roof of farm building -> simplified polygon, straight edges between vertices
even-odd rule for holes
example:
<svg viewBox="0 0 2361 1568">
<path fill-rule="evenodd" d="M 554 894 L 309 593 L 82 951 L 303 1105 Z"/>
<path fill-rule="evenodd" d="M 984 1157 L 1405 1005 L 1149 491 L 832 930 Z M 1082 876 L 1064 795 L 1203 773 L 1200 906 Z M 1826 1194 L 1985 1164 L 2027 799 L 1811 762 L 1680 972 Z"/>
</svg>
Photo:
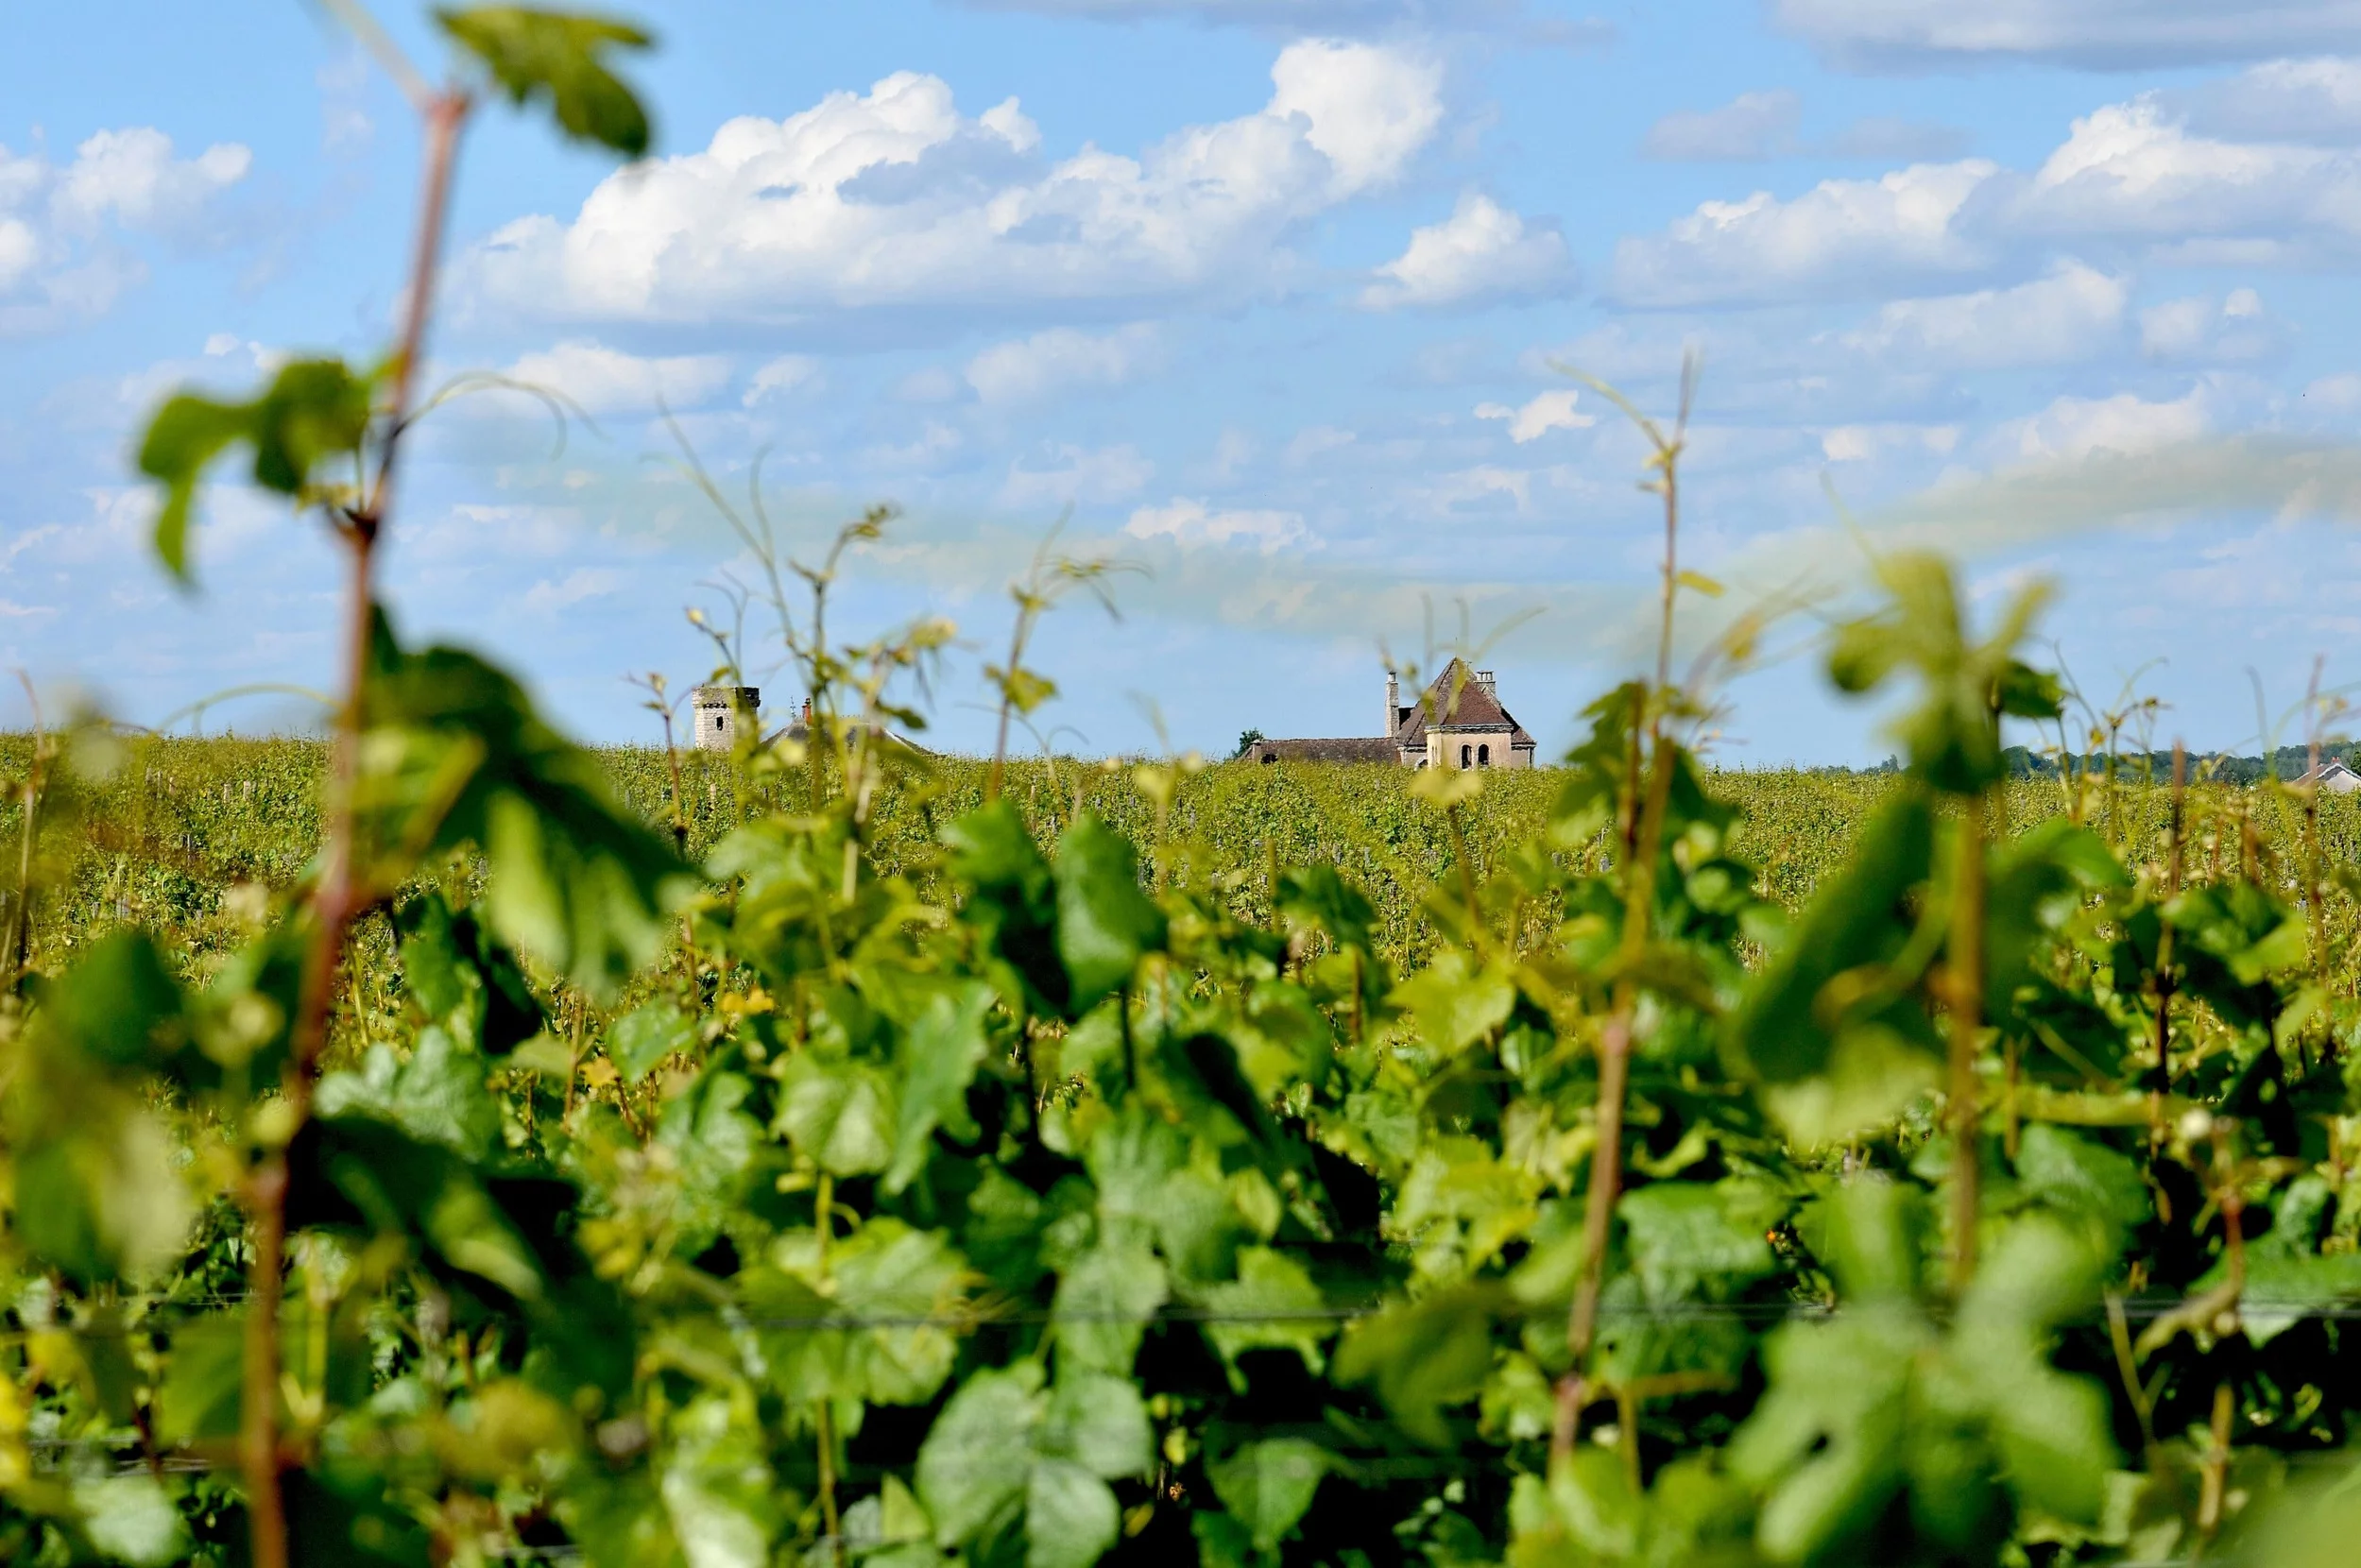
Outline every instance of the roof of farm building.
<svg viewBox="0 0 2361 1568">
<path fill-rule="evenodd" d="M 1250 749 L 1255 757 L 1280 760 L 1398 763 L 1399 743 L 1394 738 L 1379 736 L 1322 739 L 1297 739 L 1258 741 Z"/>
<path fill-rule="evenodd" d="M 1512 732 L 1512 745 L 1531 746 L 1535 743 L 1499 702 L 1495 686 L 1456 658 L 1452 660 L 1429 687 L 1419 701 L 1399 709 L 1395 739 L 1399 744 L 1414 746 L 1421 743 L 1429 727 L 1461 730 L 1506 730 Z"/>
<path fill-rule="evenodd" d="M 1411 763 L 1427 749 L 1429 728 L 1461 734 L 1505 736 L 1510 752 L 1531 752 L 1537 744 L 1500 703 L 1490 672 L 1476 672 L 1455 657 L 1412 704 L 1393 706 L 1391 734 L 1359 737 L 1257 740 L 1240 754 L 1244 758 L 1262 762 L 1290 761 Z M 1389 679 L 1389 698 L 1395 689 Z"/>
</svg>

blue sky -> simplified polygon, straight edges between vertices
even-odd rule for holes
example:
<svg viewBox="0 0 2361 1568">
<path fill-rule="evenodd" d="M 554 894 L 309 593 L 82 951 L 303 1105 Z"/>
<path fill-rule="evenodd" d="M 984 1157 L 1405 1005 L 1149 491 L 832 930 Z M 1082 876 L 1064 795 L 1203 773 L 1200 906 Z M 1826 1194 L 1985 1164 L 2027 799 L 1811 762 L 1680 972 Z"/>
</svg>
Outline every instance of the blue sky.
<svg viewBox="0 0 2361 1568">
<path fill-rule="evenodd" d="M 2360 518 L 2361 6 L 2328 0 L 2233 9 L 2196 0 L 1689 0 L 1617 8 L 1544 0 L 886 0 L 796 7 L 692 0 L 641 9 L 662 46 L 632 71 L 659 121 L 656 156 L 623 171 L 494 108 L 469 133 L 434 364 L 441 376 L 486 368 L 563 389 L 592 416 L 559 450 L 528 399 L 468 398 L 426 427 L 387 556 L 388 595 L 408 632 L 469 640 L 520 670 L 574 731 L 603 741 L 652 735 L 626 674 L 698 679 L 712 660 L 682 613 L 745 563 L 666 459 L 659 397 L 727 486 L 761 453 L 769 503 L 804 554 L 871 501 L 905 508 L 885 550 L 855 560 L 835 618 L 849 632 L 940 612 L 967 637 L 933 690 L 936 736 L 970 750 L 989 743 L 981 663 L 1007 634 L 1006 583 L 1062 514 L 1069 550 L 1123 557 L 1120 622 L 1079 604 L 1052 618 L 1038 656 L 1065 691 L 1043 719 L 1072 750 L 1227 749 L 1238 733 L 1358 734 L 1376 723 L 1381 650 L 1431 666 L 1467 626 L 1511 705 L 1554 753 L 1584 699 L 1643 656 L 1656 525 L 1633 431 L 1561 366 L 1595 372 L 1662 411 L 1691 345 L 1704 365 L 1688 467 L 1688 557 L 1731 591 L 1684 607 L 1695 638 L 1754 603 L 1839 605 L 1875 546 L 1933 543 L 1963 558 L 1985 611 L 2028 577 L 2060 583 L 2046 628 L 2094 700 L 2134 677 L 2196 746 L 2251 744 L 2258 682 L 2274 715 L 2300 698 L 2315 659 L 2353 679 Z M 0 661 L 143 724 L 242 683 L 325 683 L 338 566 L 317 528 L 222 486 L 207 501 L 193 596 L 168 586 L 144 547 L 152 503 L 126 460 L 141 417 L 182 380 L 235 389 L 289 350 L 371 351 L 385 341 L 410 222 L 418 136 L 401 99 L 318 12 L 288 0 L 99 1 L 19 17 L 0 84 Z M 1803 613 L 1766 642 L 1780 657 L 1734 680 L 1720 756 L 1735 764 L 1874 759 L 1875 717 L 1822 692 Z M 299 724 L 300 707 L 271 697 L 214 707 L 213 726 Z M 387 5 L 383 19 L 419 61 L 445 63 L 421 12 Z"/>
</svg>

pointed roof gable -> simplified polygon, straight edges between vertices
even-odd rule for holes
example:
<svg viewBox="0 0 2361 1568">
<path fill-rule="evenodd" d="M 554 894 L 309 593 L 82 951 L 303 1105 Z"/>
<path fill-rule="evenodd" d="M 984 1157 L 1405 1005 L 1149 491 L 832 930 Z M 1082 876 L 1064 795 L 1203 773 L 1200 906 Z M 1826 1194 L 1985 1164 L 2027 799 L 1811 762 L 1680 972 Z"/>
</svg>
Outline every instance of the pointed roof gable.
<svg viewBox="0 0 2361 1568">
<path fill-rule="evenodd" d="M 2295 782 L 2300 783 L 2316 783 L 2334 793 L 2348 793 L 2361 791 L 2361 775 L 2357 775 L 2341 759 L 2326 757 L 2314 768 L 2307 769 Z"/>
<path fill-rule="evenodd" d="M 1535 743 L 1499 702 L 1493 685 L 1477 679 L 1476 673 L 1455 656 L 1427 689 L 1420 701 L 1404 709 L 1395 736 L 1402 744 L 1414 747 L 1423 743 L 1429 726 L 1455 729 L 1506 729 L 1512 733 L 1512 746 L 1532 747 Z"/>
</svg>

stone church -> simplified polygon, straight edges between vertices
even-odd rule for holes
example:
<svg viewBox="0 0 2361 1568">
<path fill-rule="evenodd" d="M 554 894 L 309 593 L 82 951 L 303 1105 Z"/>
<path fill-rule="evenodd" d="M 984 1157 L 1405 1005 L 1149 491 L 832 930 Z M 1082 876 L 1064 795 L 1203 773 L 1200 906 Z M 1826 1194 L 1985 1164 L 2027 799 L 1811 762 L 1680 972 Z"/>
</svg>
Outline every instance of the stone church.
<svg viewBox="0 0 2361 1568">
<path fill-rule="evenodd" d="M 1398 678 L 1389 672 L 1385 684 L 1385 729 L 1376 736 L 1329 739 L 1260 740 L 1242 752 L 1240 760 L 1263 764 L 1289 761 L 1380 762 L 1413 768 L 1529 768 L 1534 765 L 1536 742 L 1500 704 L 1492 671 L 1473 671 L 1455 657 L 1414 703 L 1401 705 Z"/>
</svg>

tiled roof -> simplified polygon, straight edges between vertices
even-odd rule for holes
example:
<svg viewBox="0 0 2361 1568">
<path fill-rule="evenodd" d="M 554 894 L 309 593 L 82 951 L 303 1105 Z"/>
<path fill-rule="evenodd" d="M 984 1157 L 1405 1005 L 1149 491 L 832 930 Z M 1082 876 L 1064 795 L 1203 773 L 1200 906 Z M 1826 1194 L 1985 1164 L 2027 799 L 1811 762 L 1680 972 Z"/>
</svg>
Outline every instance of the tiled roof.
<svg viewBox="0 0 2361 1568">
<path fill-rule="evenodd" d="M 1241 756 L 1248 762 L 1305 761 L 1401 763 L 1404 748 L 1419 753 L 1426 747 L 1429 709 L 1440 715 L 1433 720 L 1437 728 L 1507 734 L 1511 751 L 1534 751 L 1535 742 L 1500 704 L 1495 689 L 1461 661 L 1454 658 L 1416 703 L 1395 707 L 1394 733 L 1391 736 L 1258 741 Z"/>
<path fill-rule="evenodd" d="M 2361 777 L 2340 760 L 2332 758 L 2323 759 L 2316 768 L 2308 769 L 2295 781 L 2299 783 L 2318 783 L 2334 793 L 2347 793 L 2361 791 Z"/>
<path fill-rule="evenodd" d="M 1499 702 L 1492 686 L 1479 681 L 1461 660 L 1453 659 L 1429 688 L 1420 702 L 1403 709 L 1395 739 L 1404 746 L 1421 746 L 1430 721 L 1437 727 L 1459 729 L 1486 728 L 1511 730 L 1513 745 L 1530 747 L 1535 743 Z"/>
<path fill-rule="evenodd" d="M 1358 737 L 1350 738 L 1259 741 L 1246 753 L 1246 759 L 1254 762 L 1302 761 L 1399 763 L 1399 748 L 1395 740 L 1386 737 Z"/>
</svg>

